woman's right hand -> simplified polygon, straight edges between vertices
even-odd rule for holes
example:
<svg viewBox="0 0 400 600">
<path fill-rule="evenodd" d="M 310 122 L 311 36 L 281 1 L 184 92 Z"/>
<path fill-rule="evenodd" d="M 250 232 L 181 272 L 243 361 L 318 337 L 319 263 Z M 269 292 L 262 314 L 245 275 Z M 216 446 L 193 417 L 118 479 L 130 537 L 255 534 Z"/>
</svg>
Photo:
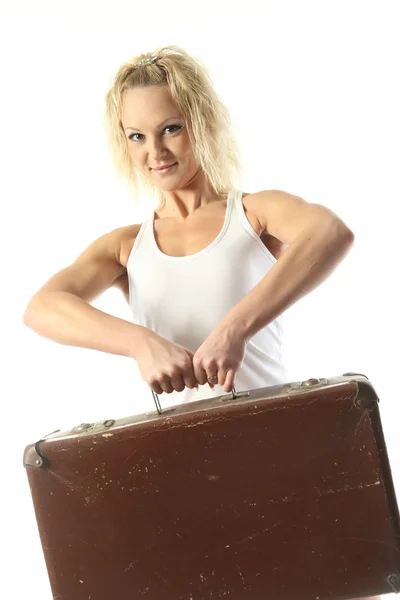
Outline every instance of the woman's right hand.
<svg viewBox="0 0 400 600">
<path fill-rule="evenodd" d="M 174 391 L 181 391 L 186 387 L 192 389 L 198 387 L 198 383 L 195 377 L 194 373 L 192 360 L 194 355 L 192 351 L 182 346 L 168 340 L 152 331 L 146 335 L 146 339 L 142 350 L 136 360 L 142 378 L 156 394 L 171 393 Z"/>
</svg>

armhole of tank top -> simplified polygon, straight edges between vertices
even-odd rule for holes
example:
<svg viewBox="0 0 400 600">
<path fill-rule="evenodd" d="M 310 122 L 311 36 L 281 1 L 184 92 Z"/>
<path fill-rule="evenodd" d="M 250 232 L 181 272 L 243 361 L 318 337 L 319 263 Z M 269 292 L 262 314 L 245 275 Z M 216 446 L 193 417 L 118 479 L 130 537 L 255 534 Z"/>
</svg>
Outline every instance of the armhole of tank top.
<svg viewBox="0 0 400 600">
<path fill-rule="evenodd" d="M 245 212 L 243 204 L 243 193 L 239 190 L 237 190 L 236 195 L 236 206 L 238 210 L 239 218 L 245 230 L 256 242 L 264 253 L 271 261 L 274 265 L 277 261 L 277 260 L 272 254 L 265 246 L 256 232 L 249 221 Z"/>
<path fill-rule="evenodd" d="M 148 219 L 141 224 L 141 225 L 136 236 L 129 254 L 127 262 L 127 271 L 130 264 L 132 258 L 137 249 L 141 239 L 143 235 L 148 222 Z"/>
<path fill-rule="evenodd" d="M 145 220 L 141 225 L 139 230 L 132 245 L 132 247 L 128 257 L 126 269 L 127 273 L 128 283 L 128 304 L 132 311 L 131 298 L 131 293 L 130 276 L 129 271 L 130 265 L 132 261 L 132 258 L 137 249 L 146 227 L 149 220 Z"/>
</svg>

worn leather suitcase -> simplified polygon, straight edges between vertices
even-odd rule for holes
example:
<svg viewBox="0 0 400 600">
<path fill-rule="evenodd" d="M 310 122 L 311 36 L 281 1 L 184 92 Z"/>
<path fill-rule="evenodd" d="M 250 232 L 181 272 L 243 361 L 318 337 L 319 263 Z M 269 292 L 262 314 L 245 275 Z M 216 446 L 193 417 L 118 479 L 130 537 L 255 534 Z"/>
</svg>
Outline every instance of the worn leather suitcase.
<svg viewBox="0 0 400 600">
<path fill-rule="evenodd" d="M 71 431 L 59 431 L 25 448 L 24 459 L 54 600 L 217 600 L 303 600 L 345 599 L 400 591 L 400 528 L 398 508 L 378 408 L 378 396 L 367 377 L 350 373 L 340 377 L 311 380 L 223 395 L 161 410 L 157 399 L 155 412 L 119 420 L 79 425 Z"/>
</svg>

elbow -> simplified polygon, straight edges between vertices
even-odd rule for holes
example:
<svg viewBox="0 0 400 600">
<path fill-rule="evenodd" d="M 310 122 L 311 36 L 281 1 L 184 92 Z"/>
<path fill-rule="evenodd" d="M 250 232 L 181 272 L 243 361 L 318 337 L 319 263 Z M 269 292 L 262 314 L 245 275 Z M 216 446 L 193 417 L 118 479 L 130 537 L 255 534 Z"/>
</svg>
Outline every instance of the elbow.
<svg viewBox="0 0 400 600">
<path fill-rule="evenodd" d="M 23 314 L 23 324 L 29 327 L 32 327 L 33 318 L 34 310 L 35 312 L 34 306 L 33 297 L 32 299 L 27 306 Z"/>
<path fill-rule="evenodd" d="M 23 314 L 23 324 L 32 329 L 34 329 L 36 323 L 40 312 L 40 299 L 38 295 L 34 295 L 28 304 Z"/>
<path fill-rule="evenodd" d="M 352 246 L 353 245 L 355 241 L 355 237 L 354 232 L 345 225 L 344 224 L 343 233 L 344 239 L 348 242 L 349 246 Z"/>
<path fill-rule="evenodd" d="M 354 244 L 355 238 L 354 233 L 345 225 L 340 225 L 339 223 L 338 231 L 336 238 L 335 237 L 339 255 L 343 258 L 352 250 Z"/>
<path fill-rule="evenodd" d="M 344 243 L 346 243 L 351 246 L 355 240 L 355 236 L 353 232 L 340 218 L 335 221 L 335 232 L 338 237 L 342 239 Z"/>
</svg>

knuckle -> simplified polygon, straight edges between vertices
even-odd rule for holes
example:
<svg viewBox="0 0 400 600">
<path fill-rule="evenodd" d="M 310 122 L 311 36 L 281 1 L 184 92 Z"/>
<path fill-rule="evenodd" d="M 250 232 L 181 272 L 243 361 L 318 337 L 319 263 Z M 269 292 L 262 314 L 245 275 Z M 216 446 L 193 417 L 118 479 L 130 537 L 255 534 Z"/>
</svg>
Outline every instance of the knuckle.
<svg viewBox="0 0 400 600">
<path fill-rule="evenodd" d="M 150 381 L 150 385 L 153 385 L 161 387 L 166 384 L 167 380 L 168 382 L 168 377 L 164 374 L 161 374 L 157 375 L 153 375 L 153 376 Z"/>
<path fill-rule="evenodd" d="M 179 369 L 175 368 L 174 368 L 170 370 L 167 375 L 168 378 L 171 379 L 178 377 L 180 374 Z"/>
<path fill-rule="evenodd" d="M 214 360 L 215 359 L 207 359 L 203 361 L 203 365 L 206 370 L 214 368 L 216 364 Z"/>
</svg>

